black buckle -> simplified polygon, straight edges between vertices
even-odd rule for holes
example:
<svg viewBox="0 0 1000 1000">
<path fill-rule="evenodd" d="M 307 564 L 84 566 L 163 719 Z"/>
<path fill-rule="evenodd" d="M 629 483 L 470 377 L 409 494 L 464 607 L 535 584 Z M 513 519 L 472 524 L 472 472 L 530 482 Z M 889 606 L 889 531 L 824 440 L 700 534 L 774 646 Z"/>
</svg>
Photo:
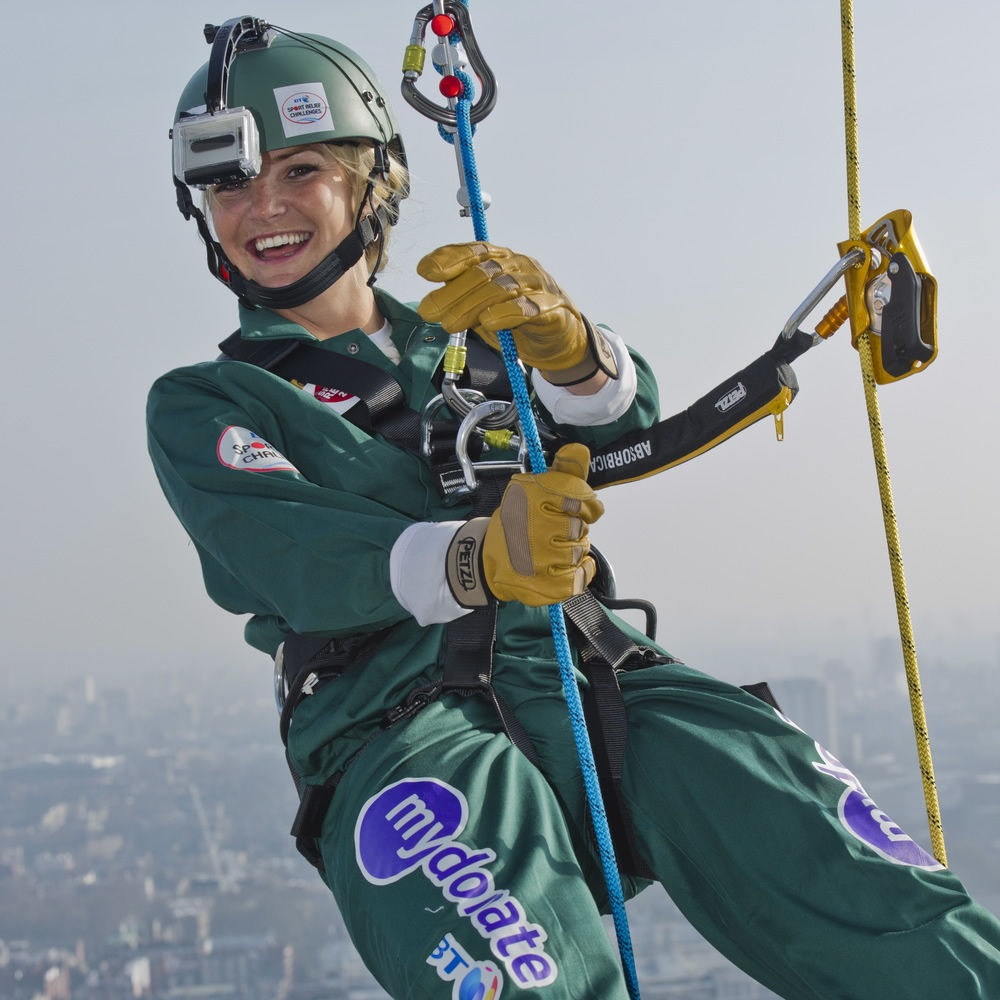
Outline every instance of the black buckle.
<svg viewBox="0 0 1000 1000">
<path fill-rule="evenodd" d="M 438 698 L 443 686 L 440 680 L 417 688 L 408 693 L 403 703 L 391 709 L 386 713 L 385 722 L 382 728 L 386 728 L 403 720 L 411 718 Z"/>
</svg>

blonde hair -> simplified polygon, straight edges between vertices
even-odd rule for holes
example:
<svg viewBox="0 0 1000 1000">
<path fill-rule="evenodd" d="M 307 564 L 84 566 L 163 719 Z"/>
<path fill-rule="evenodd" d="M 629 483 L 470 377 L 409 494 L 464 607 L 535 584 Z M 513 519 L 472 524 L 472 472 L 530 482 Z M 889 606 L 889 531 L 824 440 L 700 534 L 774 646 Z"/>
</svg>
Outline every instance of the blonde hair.
<svg viewBox="0 0 1000 1000">
<path fill-rule="evenodd" d="M 382 270 L 388 261 L 388 245 L 392 227 L 398 217 L 398 203 L 409 195 L 409 176 L 407 168 L 391 150 L 388 154 L 389 160 L 388 178 L 376 177 L 372 182 L 372 198 L 375 203 L 391 206 L 391 224 L 385 227 L 380 241 L 376 240 L 365 249 L 365 259 L 370 272 Z M 364 196 L 375 165 L 374 145 L 360 142 L 327 142 L 315 144 L 315 148 L 325 157 L 335 162 L 344 170 L 352 189 L 352 211 L 357 214 Z"/>
</svg>

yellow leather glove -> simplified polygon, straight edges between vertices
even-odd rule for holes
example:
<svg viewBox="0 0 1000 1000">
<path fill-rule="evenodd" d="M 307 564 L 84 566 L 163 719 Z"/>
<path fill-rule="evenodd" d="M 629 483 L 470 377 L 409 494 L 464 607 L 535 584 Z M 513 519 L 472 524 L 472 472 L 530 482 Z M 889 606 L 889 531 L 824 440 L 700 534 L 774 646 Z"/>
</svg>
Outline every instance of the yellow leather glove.
<svg viewBox="0 0 1000 1000">
<path fill-rule="evenodd" d="M 579 443 L 562 446 L 548 471 L 540 474 L 520 474 L 513 476 L 494 515 L 469 520 L 456 534 L 447 553 L 447 578 L 456 600 L 466 608 L 487 605 L 490 592 L 501 601 L 516 600 L 533 607 L 555 604 L 583 592 L 595 575 L 595 564 L 589 553 L 588 525 L 594 523 L 604 512 L 603 504 L 585 481 L 589 466 L 589 450 Z"/>
<path fill-rule="evenodd" d="M 444 245 L 421 259 L 417 266 L 418 274 L 430 281 L 444 281 L 444 286 L 426 295 L 417 307 L 424 321 L 438 323 L 450 334 L 471 328 L 491 346 L 499 347 L 498 330 L 511 329 L 520 358 L 528 365 L 542 371 L 548 381 L 558 385 L 570 385 L 589 380 L 600 370 L 617 379 L 617 366 L 612 351 L 601 334 L 581 315 L 574 304 L 536 260 L 485 242 Z"/>
</svg>

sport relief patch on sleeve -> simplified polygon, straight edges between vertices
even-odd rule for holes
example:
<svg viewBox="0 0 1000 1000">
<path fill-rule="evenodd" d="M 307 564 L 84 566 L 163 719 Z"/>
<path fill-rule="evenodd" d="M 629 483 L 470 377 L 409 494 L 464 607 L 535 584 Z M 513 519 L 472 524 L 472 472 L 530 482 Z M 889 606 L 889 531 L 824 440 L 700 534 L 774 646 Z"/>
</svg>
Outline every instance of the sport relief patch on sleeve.
<svg viewBox="0 0 1000 1000">
<path fill-rule="evenodd" d="M 246 428 L 235 426 L 229 426 L 220 435 L 217 445 L 217 456 L 221 464 L 234 469 L 260 472 L 281 471 L 299 471 L 272 445 L 255 433 Z"/>
<path fill-rule="evenodd" d="M 334 132 L 335 128 L 325 90 L 322 82 L 312 82 L 277 88 L 273 90 L 286 139 L 317 132 Z"/>
<path fill-rule="evenodd" d="M 433 777 L 398 780 L 370 798 L 362 807 L 355 828 L 356 862 L 368 883 L 387 886 L 422 868 L 424 877 L 441 891 L 444 898 L 455 905 L 457 916 L 468 919 L 478 934 L 489 942 L 492 953 L 505 967 L 510 978 L 524 989 L 550 985 L 559 974 L 555 961 L 543 948 L 548 936 L 544 928 L 530 921 L 522 903 L 506 889 L 497 889 L 488 865 L 498 857 L 492 849 L 472 849 L 456 839 L 465 827 L 469 816 L 468 802 L 460 790 Z"/>
</svg>

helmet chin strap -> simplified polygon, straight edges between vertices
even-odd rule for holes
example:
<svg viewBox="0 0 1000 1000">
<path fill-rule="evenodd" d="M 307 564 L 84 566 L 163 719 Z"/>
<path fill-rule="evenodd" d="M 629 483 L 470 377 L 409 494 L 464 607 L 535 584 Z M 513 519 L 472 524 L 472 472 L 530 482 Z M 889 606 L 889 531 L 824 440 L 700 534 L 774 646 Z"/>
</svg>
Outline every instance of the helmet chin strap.
<svg viewBox="0 0 1000 1000">
<path fill-rule="evenodd" d="M 245 302 L 270 309 L 290 309 L 295 308 L 317 297 L 338 280 L 360 260 L 366 247 L 380 238 L 388 222 L 388 212 L 378 206 L 373 213 L 358 221 L 354 230 L 329 254 L 307 274 L 291 284 L 275 288 L 265 287 L 254 281 L 244 278 L 238 271 L 230 268 L 229 287 Z"/>
<path fill-rule="evenodd" d="M 206 247 L 208 268 L 215 277 L 228 287 L 249 307 L 263 307 L 275 310 L 296 308 L 317 297 L 330 287 L 359 261 L 367 247 L 381 238 L 386 228 L 394 224 L 396 212 L 393 206 L 371 205 L 371 185 L 362 200 L 354 230 L 318 264 L 304 276 L 291 284 L 275 288 L 266 287 L 241 275 L 228 259 L 221 246 L 212 234 L 204 214 L 194 203 L 187 186 L 175 178 L 178 207 L 186 219 L 194 218 Z M 362 218 L 361 213 L 367 203 L 372 211 Z"/>
</svg>

